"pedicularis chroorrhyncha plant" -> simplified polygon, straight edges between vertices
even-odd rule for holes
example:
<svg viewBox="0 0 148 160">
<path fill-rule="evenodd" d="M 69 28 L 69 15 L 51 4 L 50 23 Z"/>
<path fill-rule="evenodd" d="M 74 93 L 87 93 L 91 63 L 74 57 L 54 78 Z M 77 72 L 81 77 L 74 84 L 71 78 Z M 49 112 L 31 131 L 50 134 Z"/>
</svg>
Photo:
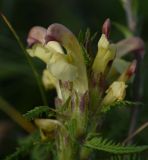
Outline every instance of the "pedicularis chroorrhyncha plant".
<svg viewBox="0 0 148 160">
<path fill-rule="evenodd" d="M 23 46 L 11 25 L 5 17 L 2 14 L 1 16 L 15 37 L 31 65 L 30 57 L 36 57 L 45 63 L 45 68 L 42 77 L 42 81 L 45 89 L 55 88 L 57 95 L 55 99 L 55 107 L 43 106 L 36 107 L 32 110 L 26 113 L 23 117 L 17 112 L 1 99 L 0 99 L 5 108 L 1 108 L 10 115 L 13 114 L 11 117 L 21 125 L 25 129 L 30 132 L 37 130 L 27 138 L 20 142 L 20 146 L 15 153 L 5 159 L 10 160 L 22 159 L 23 155 L 30 155 L 31 160 L 45 160 L 49 159 L 56 160 L 83 160 L 108 159 L 115 160 L 119 159 L 130 160 L 136 160 L 137 154 L 148 149 L 148 146 L 138 146 L 126 145 L 122 143 L 116 143 L 112 140 L 105 138 L 101 131 L 102 123 L 106 113 L 111 109 L 118 106 L 133 105 L 133 103 L 124 100 L 126 94 L 127 82 L 131 84 L 136 68 L 137 63 L 136 59 L 131 62 L 123 60 L 122 57 L 128 53 L 133 51 L 139 54 L 139 57 L 143 58 L 144 48 L 143 41 L 137 37 L 130 37 L 114 44 L 109 42 L 110 22 L 109 18 L 105 21 L 102 27 L 102 34 L 99 39 L 96 54 L 94 53 L 94 39 L 95 35 L 91 36 L 89 32 L 84 35 L 80 34 L 79 41 L 75 36 L 68 28 L 61 24 L 52 24 L 47 29 L 37 26 L 32 28 L 29 33 L 27 40 L 28 46 L 27 51 Z M 37 129 L 30 123 L 26 122 L 25 118 L 34 122 L 37 127 Z M 36 77 L 38 77 L 36 72 L 34 72 Z M 98 153 L 96 158 L 94 153 Z"/>
<path fill-rule="evenodd" d="M 141 95 L 140 68 L 142 59 L 144 55 L 144 45 L 143 40 L 133 35 L 137 35 L 137 16 L 136 12 L 137 1 L 125 0 L 121 0 L 125 10 L 129 29 L 124 26 L 114 23 L 117 28 L 122 31 L 126 38 L 116 43 L 111 43 L 109 35 L 111 26 L 111 22 L 107 18 L 102 27 L 102 35 L 99 35 L 98 46 L 95 47 L 96 34 L 92 35 L 88 31 L 84 34 L 80 33 L 78 38 L 67 28 L 64 25 L 56 23 L 51 25 L 46 29 L 37 25 L 31 29 L 28 35 L 27 41 L 28 45 L 27 49 L 23 45 L 15 31 L 5 16 L 1 14 L 0 15 L 13 34 L 26 57 L 36 78 L 41 94 L 43 101 L 45 105 L 36 107 L 22 116 L 19 112 L 18 112 L 0 97 L 0 109 L 7 113 L 15 121 L 31 134 L 19 142 L 19 146 L 14 153 L 6 158 L 6 160 L 28 159 L 33 160 L 119 160 L 140 160 L 140 153 L 145 153 L 148 149 L 148 145 L 141 146 L 129 145 L 125 142 L 141 131 L 138 131 L 147 126 L 147 124 L 134 132 L 135 128 L 136 114 L 137 110 L 133 111 L 134 117 L 130 129 L 131 134 L 121 143 L 114 142 L 114 139 L 109 139 L 102 133 L 103 120 L 107 114 L 112 108 L 128 106 L 130 105 L 134 106 L 136 102 L 124 101 L 128 84 L 134 80 L 135 101 L 140 99 Z M 47 91 L 54 88 L 57 94 L 55 101 L 55 106 L 48 106 L 44 93 L 43 85 Z M 35 68 L 30 57 L 35 57 L 41 60 L 46 65 L 40 78 Z M 134 53 L 134 59 L 132 62 L 123 60 L 124 55 L 132 52 Z M 115 126 L 114 130 L 118 130 Z M 134 74 L 136 75 L 134 79 Z"/>
<path fill-rule="evenodd" d="M 98 152 L 109 152 L 113 159 L 115 155 L 132 154 L 141 152 L 147 149 L 147 146 L 125 146 L 121 144 L 117 144 L 112 141 L 105 139 L 101 134 L 102 117 L 113 107 L 123 105 L 130 102 L 123 101 L 126 95 L 127 81 L 132 82 L 131 78 L 135 71 L 137 61 L 128 62 L 122 59 L 125 54 L 135 50 L 140 50 L 141 57 L 143 54 L 143 42 L 140 38 L 134 37 L 125 39 L 115 44 L 109 42 L 110 21 L 108 18 L 104 23 L 102 29 L 102 34 L 98 42 L 97 53 L 92 55 L 93 49 L 90 47 L 93 41 L 93 37 L 88 34 L 79 40 L 75 36 L 68 28 L 61 24 L 52 24 L 47 29 L 37 26 L 32 28 L 29 33 L 27 38 L 28 46 L 27 52 L 32 57 L 37 57 L 45 63 L 46 67 L 43 72 L 42 79 L 44 85 L 46 89 L 56 88 L 57 96 L 55 100 L 55 108 L 50 109 L 45 106 L 36 108 L 32 111 L 27 113 L 26 117 L 36 112 L 45 111 L 47 116 L 44 118 L 31 117 L 40 131 L 41 143 L 48 142 L 52 145 L 48 149 L 49 159 L 66 160 L 81 160 L 96 159 L 93 155 L 94 150 L 98 150 Z"/>
</svg>

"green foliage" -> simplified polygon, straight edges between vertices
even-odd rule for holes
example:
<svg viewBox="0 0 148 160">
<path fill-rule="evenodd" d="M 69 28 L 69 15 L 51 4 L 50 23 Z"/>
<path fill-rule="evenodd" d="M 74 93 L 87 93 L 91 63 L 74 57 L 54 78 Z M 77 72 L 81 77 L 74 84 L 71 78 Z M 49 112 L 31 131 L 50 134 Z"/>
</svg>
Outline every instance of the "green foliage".
<svg viewBox="0 0 148 160">
<path fill-rule="evenodd" d="M 30 151 L 34 144 L 35 143 L 39 140 L 39 133 L 37 132 L 33 134 L 32 134 L 26 138 L 20 140 L 19 142 L 19 146 L 13 154 L 5 158 L 5 160 L 15 160 L 19 159 L 23 157 L 29 153 L 30 153 Z"/>
<path fill-rule="evenodd" d="M 141 152 L 148 150 L 148 146 L 124 146 L 121 144 L 117 144 L 112 141 L 107 140 L 109 139 L 104 139 L 100 137 L 96 138 L 96 136 L 90 135 L 89 139 L 86 140 L 86 142 L 84 141 L 85 137 L 85 131 L 81 136 L 77 138 L 77 132 L 81 127 L 79 129 L 79 124 L 84 124 L 79 122 L 83 119 L 75 117 L 71 118 L 73 116 L 69 116 L 65 121 L 65 118 L 58 116 L 60 115 L 64 115 L 63 113 L 70 108 L 72 110 L 73 105 L 70 105 L 75 101 L 74 97 L 70 97 L 63 106 L 59 106 L 58 110 L 51 110 L 48 106 L 43 106 L 36 107 L 30 111 L 29 111 L 23 116 L 29 120 L 34 120 L 35 118 L 39 118 L 44 116 L 44 114 L 46 118 L 52 117 L 54 115 L 57 121 L 59 126 L 55 129 L 51 131 L 48 124 L 44 129 L 40 128 L 42 137 L 44 134 L 44 137 L 49 137 L 45 134 L 52 132 L 54 136 L 52 137 L 57 137 L 53 143 L 57 145 L 56 148 L 61 148 L 54 154 L 59 154 L 58 152 L 63 149 L 62 158 L 59 158 L 60 159 L 71 160 L 74 154 L 71 152 L 74 152 L 74 145 L 76 144 L 76 149 L 79 150 L 81 145 L 89 148 L 92 150 L 96 149 L 97 150 L 109 153 L 110 154 L 117 154 L 112 156 L 111 160 L 120 160 L 124 159 L 128 160 L 131 159 L 135 160 L 138 158 L 130 155 L 128 157 L 127 154 L 133 154 Z M 50 158 L 49 156 L 53 149 L 54 148 L 51 141 L 48 138 L 48 142 L 41 141 L 39 137 L 39 133 L 33 134 L 23 140 L 19 142 L 19 147 L 14 154 L 7 157 L 6 160 L 10 160 L 19 159 L 25 156 L 29 156 L 33 160 L 41 160 L 39 159 L 45 160 Z M 91 56 L 93 51 L 92 46 L 92 42 L 96 35 L 95 33 L 92 37 L 89 28 L 84 34 L 82 32 L 80 35 L 79 42 L 82 47 L 84 59 L 87 67 L 89 67 L 91 63 Z M 8 20 L 2 14 L 1 16 L 4 21 L 13 34 L 18 43 L 20 47 L 24 53 L 30 65 L 37 80 L 43 101 L 45 105 L 46 105 L 46 98 L 43 87 L 41 83 L 41 79 L 35 69 L 34 65 L 27 54 L 25 48 L 19 38 L 15 31 L 12 27 Z M 138 103 L 132 103 L 134 102 L 124 101 L 118 101 L 108 106 L 102 106 L 102 112 L 106 112 L 115 107 L 132 106 Z M 132 36 L 131 32 L 125 27 L 115 22 L 115 26 L 127 37 Z M 99 105 L 100 98 L 96 93 L 97 97 L 92 95 L 97 92 L 94 91 L 91 96 L 92 100 L 92 106 L 91 104 L 92 109 L 90 112 L 94 111 L 93 106 Z M 98 111 L 95 107 L 96 111 L 94 115 L 94 122 L 91 113 L 89 119 L 93 125 L 97 128 L 98 118 Z M 132 3 L 134 3 L 135 8 L 133 12 L 137 10 L 137 0 L 133 0 Z M 79 152 L 76 151 L 76 156 L 74 159 L 78 157 Z M 72 155 L 71 158 L 63 158 L 64 157 L 71 157 L 67 154 Z M 59 138 L 58 134 L 62 134 L 60 136 L 61 139 L 57 139 Z M 14 66 L 14 71 L 16 70 L 16 66 Z M 81 110 L 75 110 L 77 111 L 81 113 Z M 87 133 L 91 132 L 91 128 Z M 126 156 L 121 155 L 119 154 L 125 154 Z M 92 133 L 94 130 L 92 128 Z M 64 151 L 66 147 L 66 152 Z M 87 157 L 89 157 L 89 152 Z M 76 102 L 79 104 L 79 101 Z M 74 142 L 78 142 L 73 144 Z"/>
<path fill-rule="evenodd" d="M 132 11 L 135 17 L 136 15 L 137 17 L 139 6 L 139 1 L 137 0 L 133 0 L 131 1 L 132 5 Z"/>
<path fill-rule="evenodd" d="M 46 116 L 47 117 L 50 111 L 50 108 L 47 106 L 39 106 L 37 107 L 36 107 L 29 111 L 25 114 L 23 116 L 29 120 L 35 120 L 33 119 L 38 118 L 41 117 L 44 113 Z"/>
<path fill-rule="evenodd" d="M 89 65 L 91 60 L 89 59 L 91 59 L 88 53 L 87 52 L 87 51 L 83 45 L 81 44 L 82 49 L 83 51 L 83 55 L 85 63 L 87 66 Z"/>
<path fill-rule="evenodd" d="M 91 58 L 93 58 L 89 55 L 93 54 L 92 51 L 93 50 L 92 47 L 92 43 L 95 39 L 97 35 L 97 31 L 95 34 L 91 35 L 90 29 L 88 27 L 87 30 L 84 32 L 80 31 L 78 37 L 78 39 L 83 51 L 83 54 L 86 66 L 89 66 L 91 62 Z"/>
<path fill-rule="evenodd" d="M 5 160 L 15 160 L 19 159 L 17 160 L 24 158 L 22 157 L 30 156 L 32 160 L 48 160 L 49 158 L 50 151 L 52 150 L 52 143 L 48 141 L 49 142 L 43 141 L 40 140 L 40 136 L 39 132 L 34 132 L 36 133 L 32 134 L 29 136 L 18 141 L 19 145 L 19 146 L 13 154 L 6 157 Z"/>
<path fill-rule="evenodd" d="M 124 101 L 117 101 L 115 102 L 110 105 L 106 105 L 102 107 L 102 112 L 104 112 L 104 113 L 108 111 L 113 108 L 116 108 L 119 107 L 117 108 L 121 107 L 119 108 L 126 107 L 131 107 L 137 105 L 142 105 L 142 103 L 138 102 Z"/>
<path fill-rule="evenodd" d="M 50 142 L 41 142 L 43 143 L 39 143 L 35 145 L 32 151 L 31 155 L 31 159 L 34 160 L 48 160 L 50 156 L 51 150 L 52 145 L 51 144 Z"/>
<path fill-rule="evenodd" d="M 72 119 L 70 122 L 70 123 L 67 124 L 67 128 L 69 132 L 71 139 L 73 139 L 73 137 L 74 137 L 76 133 L 75 134 L 77 125 L 76 119 Z"/>
<path fill-rule="evenodd" d="M 96 137 L 92 138 L 93 139 L 87 141 L 84 145 L 84 146 L 94 149 L 101 151 L 108 152 L 114 154 L 130 154 L 137 153 L 148 150 L 148 146 L 147 145 L 145 146 L 123 146 L 122 144 L 118 143 L 117 144 L 112 141 L 110 141 L 106 139 L 104 139 L 101 137 L 97 138 Z"/>
<path fill-rule="evenodd" d="M 125 26 L 116 22 L 114 22 L 113 25 L 122 33 L 125 38 L 128 38 L 133 36 L 132 32 Z"/>
<path fill-rule="evenodd" d="M 123 155 L 115 155 L 110 158 L 110 160 L 142 160 L 144 159 L 140 158 L 140 155 L 134 154 L 132 155 L 125 155 L 127 156 Z"/>
</svg>

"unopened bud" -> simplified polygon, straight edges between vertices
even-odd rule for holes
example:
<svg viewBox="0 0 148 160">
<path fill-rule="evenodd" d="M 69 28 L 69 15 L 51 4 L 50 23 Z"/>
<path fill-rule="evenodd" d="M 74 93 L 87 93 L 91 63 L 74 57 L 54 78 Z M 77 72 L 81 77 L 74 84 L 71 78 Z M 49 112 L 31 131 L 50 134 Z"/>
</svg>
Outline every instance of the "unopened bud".
<svg viewBox="0 0 148 160">
<path fill-rule="evenodd" d="M 135 59 L 129 66 L 121 75 L 118 80 L 119 81 L 124 81 L 124 82 L 128 81 L 135 72 L 137 64 L 137 62 Z"/>
<path fill-rule="evenodd" d="M 46 138 L 51 138 L 55 137 L 56 132 L 60 125 L 61 125 L 59 121 L 50 119 L 35 119 L 35 123 L 40 130 L 41 132 L 41 136 L 43 140 L 48 139 Z"/>
<path fill-rule="evenodd" d="M 114 82 L 113 82 L 106 92 L 107 94 L 104 98 L 102 102 L 102 105 L 109 105 L 116 101 L 119 101 L 124 99 L 126 92 L 126 87 L 127 87 L 125 83 L 126 82 L 116 81 Z"/>
<path fill-rule="evenodd" d="M 114 60 L 116 53 L 116 49 L 114 44 L 109 44 L 109 42 L 104 34 L 103 33 L 98 43 L 98 52 L 94 61 L 92 68 L 95 74 L 96 72 L 96 74 L 100 73 L 104 74 L 108 69 L 108 68 L 112 67 L 110 65 L 113 60 Z"/>
<path fill-rule="evenodd" d="M 102 27 L 102 33 L 105 34 L 105 35 L 108 40 L 109 37 L 111 25 L 111 22 L 109 18 L 107 18 L 104 23 Z"/>
</svg>

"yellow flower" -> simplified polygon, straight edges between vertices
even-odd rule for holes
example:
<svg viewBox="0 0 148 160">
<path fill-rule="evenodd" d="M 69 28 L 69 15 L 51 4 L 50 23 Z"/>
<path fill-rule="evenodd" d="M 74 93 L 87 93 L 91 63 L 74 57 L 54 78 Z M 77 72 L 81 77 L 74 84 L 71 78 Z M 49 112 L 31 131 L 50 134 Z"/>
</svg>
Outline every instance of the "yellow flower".
<svg viewBox="0 0 148 160">
<path fill-rule="evenodd" d="M 127 85 L 126 86 L 125 82 L 121 81 L 116 81 L 111 84 L 106 92 L 107 93 L 102 102 L 102 105 L 109 105 L 116 101 L 119 101 L 124 99 L 126 93 L 126 89 Z"/>
<path fill-rule="evenodd" d="M 62 125 L 58 120 L 48 119 L 35 119 L 35 123 L 40 130 L 41 134 L 41 138 L 44 140 L 46 140 L 48 138 L 54 138 L 56 136 L 57 132 L 57 131 Z"/>
<path fill-rule="evenodd" d="M 43 84 L 45 88 L 46 89 L 50 89 L 55 87 L 56 85 L 56 78 L 53 76 L 51 74 L 47 69 L 44 69 L 42 79 Z"/>
<path fill-rule="evenodd" d="M 107 68 L 111 66 L 109 66 L 110 62 L 112 62 L 114 60 L 116 52 L 116 49 L 114 44 L 110 44 L 105 34 L 102 34 L 102 35 L 98 43 L 98 51 L 92 67 L 92 68 L 94 72 L 94 73 L 98 74 L 100 73 L 105 74 L 105 72 L 110 68 Z"/>
<path fill-rule="evenodd" d="M 34 27 L 34 29 L 31 29 L 30 33 L 29 32 L 28 42 L 31 42 L 32 47 L 28 49 L 27 50 L 30 56 L 35 57 L 37 57 L 46 63 L 47 68 L 43 75 L 43 81 L 46 86 L 55 86 L 59 98 L 63 99 L 62 94 L 60 90 L 60 86 L 59 81 L 65 81 L 72 82 L 73 84 L 73 89 L 80 95 L 85 93 L 88 89 L 88 83 L 87 78 L 86 67 L 84 61 L 82 48 L 76 38 L 71 31 L 70 31 L 64 26 L 60 24 L 53 24 L 46 30 L 46 34 L 45 35 L 42 28 L 41 31 L 39 27 Z M 36 37 L 36 33 L 38 36 L 38 32 L 44 34 L 44 41 L 43 40 L 43 35 L 41 36 L 42 42 L 39 38 L 39 36 Z M 61 47 L 65 47 L 66 53 L 65 55 L 63 48 Z M 32 30 L 33 33 L 31 33 Z"/>
</svg>

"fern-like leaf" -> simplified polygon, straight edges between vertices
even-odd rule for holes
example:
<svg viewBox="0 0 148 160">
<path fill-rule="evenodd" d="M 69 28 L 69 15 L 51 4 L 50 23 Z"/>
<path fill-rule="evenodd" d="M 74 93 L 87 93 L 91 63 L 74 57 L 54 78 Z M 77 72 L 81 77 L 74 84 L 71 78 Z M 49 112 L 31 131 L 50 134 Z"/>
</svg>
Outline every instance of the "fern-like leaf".
<svg viewBox="0 0 148 160">
<path fill-rule="evenodd" d="M 123 146 L 122 144 L 118 143 L 119 144 L 113 143 L 113 142 L 106 139 L 100 138 L 102 137 L 98 138 L 96 137 L 90 140 L 85 143 L 85 146 L 93 149 L 97 149 L 97 150 L 106 152 L 114 154 L 129 154 L 142 152 L 146 150 L 148 150 L 148 146 L 147 145 L 143 146 Z"/>
<path fill-rule="evenodd" d="M 128 101 L 124 100 L 126 101 L 117 101 L 113 103 L 110 105 L 104 105 L 102 108 L 102 112 L 104 112 L 104 113 L 108 111 L 112 108 L 114 108 L 119 107 L 117 108 L 121 107 L 119 108 L 124 107 L 129 107 L 137 105 L 143 105 L 143 104 L 139 102 L 134 102 Z"/>
<path fill-rule="evenodd" d="M 139 155 L 135 154 L 130 155 L 132 154 L 128 155 L 116 155 L 110 156 L 112 157 L 108 160 L 145 160 L 141 158 L 139 154 L 137 154 Z"/>
<path fill-rule="evenodd" d="M 87 51 L 83 45 L 81 44 L 82 49 L 83 51 L 83 55 L 85 63 L 87 66 L 90 64 L 91 59 L 88 53 L 87 52 Z"/>
<path fill-rule="evenodd" d="M 41 142 L 43 143 L 39 143 L 35 145 L 32 151 L 31 156 L 31 160 L 48 160 L 50 156 L 50 154 L 52 150 L 53 144 L 52 146 L 51 142 Z"/>
<path fill-rule="evenodd" d="M 29 111 L 25 114 L 23 115 L 26 119 L 31 120 L 36 119 L 34 118 L 39 118 L 41 115 L 45 114 L 47 116 L 49 114 L 50 108 L 47 106 L 40 106 L 36 107 Z"/>
<path fill-rule="evenodd" d="M 36 133 L 32 134 L 29 136 L 25 138 L 20 140 L 19 142 L 19 146 L 14 153 L 6 157 L 5 160 L 18 160 L 25 156 L 25 155 L 29 154 L 31 149 L 34 145 L 36 142 L 37 141 L 39 140 L 39 132 L 34 132 Z"/>
<path fill-rule="evenodd" d="M 40 136 L 39 132 L 36 132 L 27 137 L 20 140 L 19 140 L 18 144 L 19 146 L 14 153 L 6 157 L 5 160 L 19 160 L 29 155 L 30 156 L 32 160 L 47 160 L 49 155 L 52 151 L 53 147 L 53 143 L 50 141 L 42 141 L 40 140 Z"/>
</svg>

